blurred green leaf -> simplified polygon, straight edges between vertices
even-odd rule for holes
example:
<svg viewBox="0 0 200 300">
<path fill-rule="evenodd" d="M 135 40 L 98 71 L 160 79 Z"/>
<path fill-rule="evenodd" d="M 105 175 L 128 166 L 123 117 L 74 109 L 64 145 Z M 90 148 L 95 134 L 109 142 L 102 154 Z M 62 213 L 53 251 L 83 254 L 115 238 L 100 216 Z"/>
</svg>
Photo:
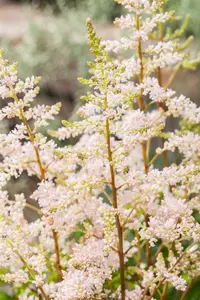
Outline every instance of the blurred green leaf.
<svg viewBox="0 0 200 300">
<path fill-rule="evenodd" d="M 7 293 L 3 291 L 0 291 L 0 300 L 11 300 L 15 298 L 9 296 L 8 294 L 7 296 Z"/>
<path fill-rule="evenodd" d="M 193 284 L 192 288 L 190 290 L 187 295 L 184 299 L 185 300 L 199 300 L 200 298 L 200 280 L 199 280 L 194 284 Z"/>
</svg>

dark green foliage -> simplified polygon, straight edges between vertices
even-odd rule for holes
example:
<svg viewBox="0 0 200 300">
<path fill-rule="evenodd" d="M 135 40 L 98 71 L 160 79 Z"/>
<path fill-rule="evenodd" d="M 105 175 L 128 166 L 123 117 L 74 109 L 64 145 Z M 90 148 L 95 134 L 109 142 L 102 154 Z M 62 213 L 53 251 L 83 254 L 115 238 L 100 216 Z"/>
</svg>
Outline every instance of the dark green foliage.
<svg viewBox="0 0 200 300">
<path fill-rule="evenodd" d="M 11 300 L 15 298 L 9 296 L 7 293 L 2 290 L 1 292 L 0 290 L 0 300 Z"/>
</svg>

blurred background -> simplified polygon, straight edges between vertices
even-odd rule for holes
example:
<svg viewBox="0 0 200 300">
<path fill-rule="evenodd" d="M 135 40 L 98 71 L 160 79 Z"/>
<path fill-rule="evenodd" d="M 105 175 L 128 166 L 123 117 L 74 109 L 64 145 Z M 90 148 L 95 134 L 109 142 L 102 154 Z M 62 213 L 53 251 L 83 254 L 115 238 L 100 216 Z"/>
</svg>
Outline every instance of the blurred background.
<svg viewBox="0 0 200 300">
<path fill-rule="evenodd" d="M 81 91 L 81 86 L 77 81 L 77 76 L 87 76 L 87 61 L 89 58 L 89 50 L 87 46 L 87 35 L 85 25 L 85 21 L 87 17 L 91 17 L 95 22 L 99 32 L 105 37 L 111 37 L 116 34 L 116 29 L 113 28 L 112 21 L 116 16 L 120 14 L 120 7 L 111 0 L 26 0 L 0 0 L 0 38 L 1 48 L 4 48 L 6 57 L 10 60 L 19 61 L 19 68 L 20 76 L 23 78 L 33 75 L 42 77 L 40 98 L 40 102 L 49 102 L 54 103 L 60 101 L 63 103 L 61 118 L 68 118 L 78 101 Z"/>
</svg>

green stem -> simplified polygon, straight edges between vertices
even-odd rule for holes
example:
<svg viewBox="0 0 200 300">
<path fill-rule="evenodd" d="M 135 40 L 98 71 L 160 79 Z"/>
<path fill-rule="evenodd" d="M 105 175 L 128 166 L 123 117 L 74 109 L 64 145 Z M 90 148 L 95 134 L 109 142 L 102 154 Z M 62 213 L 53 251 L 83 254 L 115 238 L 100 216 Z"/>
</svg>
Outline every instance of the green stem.
<svg viewBox="0 0 200 300">
<path fill-rule="evenodd" d="M 27 269 L 32 279 L 35 280 L 35 275 L 34 270 L 31 269 L 31 268 L 22 256 L 18 251 L 14 249 L 12 242 L 9 241 L 10 246 L 12 247 L 13 251 L 19 258 L 24 265 Z M 45 300 L 50 300 L 48 296 L 46 294 L 42 286 L 38 286 L 38 290 L 40 291 L 43 296 Z"/>
<path fill-rule="evenodd" d="M 165 283 L 164 287 L 163 292 L 161 295 L 161 300 L 165 300 L 166 295 L 168 287 L 168 283 L 169 282 Z"/>
<path fill-rule="evenodd" d="M 20 108 L 20 116 L 25 126 L 30 140 L 35 152 L 36 156 L 37 163 L 40 171 L 40 179 L 41 181 L 45 181 L 45 178 L 46 168 L 43 167 L 40 155 L 39 150 L 35 144 L 35 136 L 30 127 L 24 113 L 23 108 Z M 56 255 L 56 267 L 60 280 L 62 280 L 62 271 L 60 263 L 60 254 L 59 250 L 58 239 L 57 235 L 54 230 L 52 230 L 54 242 L 54 244 Z M 12 86 L 10 86 L 11 94 L 13 99 L 17 104 L 19 101 L 18 97 Z"/>
<path fill-rule="evenodd" d="M 138 54 L 140 61 L 140 67 L 139 80 L 140 84 L 143 83 L 144 77 L 144 71 L 143 58 L 142 43 L 141 39 L 139 39 L 138 44 Z M 149 169 L 149 165 L 148 161 L 149 153 L 147 153 L 148 148 L 147 146 L 147 142 L 145 141 L 141 143 L 142 147 L 142 153 L 143 157 L 144 167 L 145 174 L 148 174 Z M 145 111 L 145 106 L 143 94 L 143 90 L 141 87 L 140 92 L 140 94 L 138 98 L 138 105 L 141 111 Z M 151 259 L 151 255 L 149 242 L 147 240 L 146 245 L 146 251 L 145 249 L 146 255 L 147 265 L 149 266 Z M 139 32 L 140 29 L 140 15 L 136 15 L 136 27 Z M 148 227 L 148 215 L 145 215 L 146 226 L 147 225 Z"/>
<path fill-rule="evenodd" d="M 125 300 L 125 268 L 124 259 L 123 240 L 123 229 L 120 223 L 120 222 L 119 218 L 118 213 L 115 218 L 118 235 L 119 251 L 118 251 L 120 267 L 120 274 L 121 294 L 121 300 Z M 119 208 L 118 207 L 117 198 L 117 190 L 115 180 L 115 172 L 113 164 L 113 156 L 111 148 L 110 130 L 110 126 L 108 118 L 106 121 L 106 137 L 108 153 L 108 158 L 110 169 L 111 180 L 112 196 L 112 204 L 115 209 Z"/>
<path fill-rule="evenodd" d="M 167 90 L 171 85 L 179 71 L 182 69 L 182 63 L 179 63 L 175 68 L 173 72 L 167 82 L 165 86 L 165 90 Z"/>
<path fill-rule="evenodd" d="M 159 41 L 162 42 L 163 42 L 163 23 L 159 23 L 158 27 Z M 159 85 L 162 87 L 163 83 L 162 82 L 162 72 L 160 67 L 158 67 L 157 70 L 157 76 Z M 168 156 L 166 150 L 163 154 L 164 166 L 167 167 L 169 166 Z M 159 111 L 163 112 L 165 110 L 164 103 L 159 103 L 158 101 L 157 106 L 159 110 Z M 165 139 L 162 136 L 161 139 L 161 147 L 164 148 Z M 160 10 L 161 15 L 162 14 L 164 9 L 164 6 L 162 6 Z"/>
<path fill-rule="evenodd" d="M 169 272 L 171 272 L 182 260 L 187 253 L 187 251 L 188 251 L 195 245 L 199 243 L 199 241 L 197 242 L 193 242 L 185 251 L 177 260 L 173 266 L 169 269 Z M 151 297 L 153 297 L 160 286 L 161 285 L 165 282 L 165 278 L 164 278 L 161 280 L 160 281 L 154 289 L 151 295 L 148 299 L 149 300 L 153 298 Z M 145 293 L 144 296 L 146 295 Z"/>
<path fill-rule="evenodd" d="M 55 266 L 59 277 L 59 281 L 62 281 L 63 280 L 63 276 L 62 269 L 60 261 L 60 252 L 58 240 L 58 234 L 55 230 L 51 231 L 53 232 L 54 245 L 56 256 L 56 264 Z"/>
<path fill-rule="evenodd" d="M 192 287 L 193 283 L 193 281 L 191 281 L 191 282 L 187 287 L 187 288 L 183 294 L 181 295 L 180 300 L 184 300 L 186 296 L 187 296 L 189 292 Z"/>
</svg>

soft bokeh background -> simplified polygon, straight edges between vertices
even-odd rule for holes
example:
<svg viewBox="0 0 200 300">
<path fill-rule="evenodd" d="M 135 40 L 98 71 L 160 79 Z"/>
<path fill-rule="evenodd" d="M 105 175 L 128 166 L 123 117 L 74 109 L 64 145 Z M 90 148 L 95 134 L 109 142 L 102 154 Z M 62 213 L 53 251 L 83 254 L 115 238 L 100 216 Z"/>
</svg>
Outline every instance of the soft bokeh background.
<svg viewBox="0 0 200 300">
<path fill-rule="evenodd" d="M 56 121 L 52 122 L 51 127 L 55 129 L 60 126 L 62 119 L 75 118 L 74 112 L 80 104 L 79 97 L 83 92 L 83 88 L 77 81 L 77 76 L 87 76 L 87 61 L 90 56 L 87 44 L 87 35 L 85 27 L 85 20 L 88 16 L 94 21 L 96 29 L 99 35 L 106 39 L 114 39 L 120 36 L 120 31 L 111 24 L 114 18 L 122 13 L 121 7 L 112 0 L 22 0 L 0 0 L 0 48 L 5 48 L 5 55 L 10 61 L 19 61 L 19 72 L 22 79 L 31 75 L 42 76 L 41 87 L 41 92 L 38 98 L 39 103 L 53 104 L 60 101 L 62 102 L 62 107 L 60 116 Z M 168 3 L 169 8 L 176 9 L 177 13 L 183 16 L 189 13 L 191 16 L 191 22 L 185 36 L 194 35 L 195 37 L 191 50 L 194 56 L 200 51 L 200 0 L 170 0 Z M 195 102 L 200 104 L 200 68 L 195 71 L 184 70 L 178 76 L 173 84 L 173 88 L 189 97 Z M 8 189 L 11 194 L 24 192 L 29 202 L 29 196 L 36 187 L 37 180 L 28 178 L 25 173 L 21 179 L 10 183 Z M 199 280 L 188 296 L 187 300 L 200 300 L 200 287 Z M 13 128 L 14 121 L 0 124 L 0 132 L 4 132 Z M 0 300 L 7 299 L 11 299 L 2 290 L 0 293 Z M 29 220 L 33 220 L 36 217 L 27 209 L 26 213 Z M 178 295 L 171 294 L 168 299 L 178 299 Z M 170 71 L 166 70 L 163 77 L 168 76 Z"/>
</svg>

